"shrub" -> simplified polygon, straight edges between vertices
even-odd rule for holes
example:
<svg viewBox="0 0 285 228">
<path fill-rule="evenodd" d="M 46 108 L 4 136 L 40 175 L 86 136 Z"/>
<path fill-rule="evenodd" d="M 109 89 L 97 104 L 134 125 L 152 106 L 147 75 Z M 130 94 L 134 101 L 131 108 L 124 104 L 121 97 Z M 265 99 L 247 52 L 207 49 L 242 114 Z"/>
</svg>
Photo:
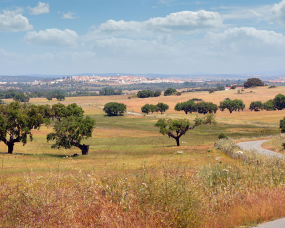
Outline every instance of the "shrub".
<svg viewBox="0 0 285 228">
<path fill-rule="evenodd" d="M 143 91 L 139 91 L 137 94 L 137 95 L 139 98 L 143 98 L 154 97 L 154 92 L 150 90 L 141 90 Z"/>
<path fill-rule="evenodd" d="M 164 96 L 168 96 L 173 95 L 178 92 L 175 90 L 177 89 L 169 88 L 168 89 L 164 91 Z"/>
<path fill-rule="evenodd" d="M 159 97 L 161 95 L 161 91 L 160 90 L 156 90 L 155 92 L 154 90 L 154 97 Z"/>
<path fill-rule="evenodd" d="M 220 133 L 218 136 L 218 139 L 228 139 L 228 138 L 224 133 Z"/>
</svg>

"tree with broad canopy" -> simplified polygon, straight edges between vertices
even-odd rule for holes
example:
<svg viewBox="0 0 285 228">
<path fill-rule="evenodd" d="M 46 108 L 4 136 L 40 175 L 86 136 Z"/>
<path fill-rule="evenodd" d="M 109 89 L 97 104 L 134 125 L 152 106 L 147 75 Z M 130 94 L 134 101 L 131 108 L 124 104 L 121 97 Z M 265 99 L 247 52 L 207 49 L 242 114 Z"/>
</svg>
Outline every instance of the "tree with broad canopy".
<svg viewBox="0 0 285 228">
<path fill-rule="evenodd" d="M 177 146 L 181 146 L 179 141 L 181 136 L 185 135 L 188 130 L 192 130 L 196 127 L 200 125 L 215 124 L 214 114 L 211 113 L 206 115 L 202 118 L 196 117 L 193 125 L 190 125 L 190 121 L 186 119 L 159 119 L 155 125 L 155 126 L 160 128 L 160 133 L 168 136 L 175 139 L 177 144 Z"/>
<path fill-rule="evenodd" d="M 42 124 L 50 124 L 50 119 L 48 115 L 51 113 L 51 108 L 45 105 L 41 105 L 37 106 L 26 103 L 22 103 L 15 101 L 8 104 L 0 104 L 0 141 L 4 142 L 7 146 L 9 155 L 13 153 L 15 143 L 22 142 L 24 146 L 29 138 L 31 142 L 33 140 L 33 136 L 31 132 L 32 129 L 39 129 Z"/>
<path fill-rule="evenodd" d="M 84 117 L 80 116 L 79 117 L 73 116 L 70 116 L 63 118 L 59 121 L 57 119 L 53 129 L 54 129 L 55 132 L 47 135 L 47 142 L 55 140 L 55 144 L 52 145 L 52 148 L 58 148 L 58 149 L 62 147 L 66 149 L 68 149 L 72 147 L 73 146 L 77 147 L 82 151 L 82 155 L 87 155 L 89 150 L 89 145 L 81 144 L 81 141 L 93 136 L 92 135 L 93 129 L 95 125 L 95 120 L 92 119 L 88 116 Z"/>
</svg>

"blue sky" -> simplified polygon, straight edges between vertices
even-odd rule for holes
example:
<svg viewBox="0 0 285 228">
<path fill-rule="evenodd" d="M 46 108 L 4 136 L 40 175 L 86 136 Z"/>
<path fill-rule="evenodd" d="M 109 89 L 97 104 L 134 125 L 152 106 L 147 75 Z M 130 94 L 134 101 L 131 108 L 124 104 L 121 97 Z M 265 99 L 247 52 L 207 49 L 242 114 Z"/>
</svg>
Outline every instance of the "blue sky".
<svg viewBox="0 0 285 228">
<path fill-rule="evenodd" d="M 0 0 L 0 75 L 50 74 L 75 75 L 81 73 L 109 73 L 124 72 L 135 73 L 190 74 L 201 72 L 212 74 L 268 73 L 273 74 L 285 74 L 285 0 L 280 1 L 258 0 L 221 1 L 213 0 L 209 1 L 163 0 L 58 0 L 40 1 L 26 0 Z"/>
</svg>

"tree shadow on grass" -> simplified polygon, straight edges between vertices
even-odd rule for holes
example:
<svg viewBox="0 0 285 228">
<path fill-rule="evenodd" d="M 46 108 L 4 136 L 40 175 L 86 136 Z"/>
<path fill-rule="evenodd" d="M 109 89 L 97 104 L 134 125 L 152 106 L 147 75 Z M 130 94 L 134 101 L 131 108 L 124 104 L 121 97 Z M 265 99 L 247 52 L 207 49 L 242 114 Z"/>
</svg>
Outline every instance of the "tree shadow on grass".
<svg viewBox="0 0 285 228">
<path fill-rule="evenodd" d="M 71 157 L 72 157 L 71 155 L 57 154 L 36 154 L 20 153 L 14 153 L 9 155 L 20 155 L 24 156 L 39 157 L 48 157 L 61 158 L 65 158 L 66 156 Z M 9 154 L 6 152 L 0 152 L 0 154 L 7 155 Z M 78 157 L 77 155 L 76 157 Z"/>
</svg>

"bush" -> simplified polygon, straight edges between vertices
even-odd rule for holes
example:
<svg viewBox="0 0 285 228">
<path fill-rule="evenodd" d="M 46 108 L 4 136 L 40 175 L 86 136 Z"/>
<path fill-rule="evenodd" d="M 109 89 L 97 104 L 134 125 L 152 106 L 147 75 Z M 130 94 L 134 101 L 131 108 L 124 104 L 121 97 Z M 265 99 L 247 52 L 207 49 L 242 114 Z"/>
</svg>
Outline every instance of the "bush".
<svg viewBox="0 0 285 228">
<path fill-rule="evenodd" d="M 137 95 L 139 98 L 143 98 L 154 97 L 154 92 L 150 90 L 141 90 L 143 91 L 139 91 L 137 94 Z"/>
<path fill-rule="evenodd" d="M 220 133 L 218 136 L 218 139 L 228 139 L 228 138 L 224 133 Z"/>
<path fill-rule="evenodd" d="M 105 104 L 103 111 L 109 116 L 114 116 L 123 115 L 123 114 L 126 110 L 126 105 L 122 103 L 114 102 L 108 102 L 110 103 Z"/>
<path fill-rule="evenodd" d="M 177 89 L 169 88 L 168 89 L 164 91 L 164 96 L 168 96 L 173 95 L 178 92 L 175 90 Z"/>
<path fill-rule="evenodd" d="M 161 95 L 161 91 L 160 90 L 156 90 L 154 93 L 154 97 L 159 97 Z"/>
</svg>

